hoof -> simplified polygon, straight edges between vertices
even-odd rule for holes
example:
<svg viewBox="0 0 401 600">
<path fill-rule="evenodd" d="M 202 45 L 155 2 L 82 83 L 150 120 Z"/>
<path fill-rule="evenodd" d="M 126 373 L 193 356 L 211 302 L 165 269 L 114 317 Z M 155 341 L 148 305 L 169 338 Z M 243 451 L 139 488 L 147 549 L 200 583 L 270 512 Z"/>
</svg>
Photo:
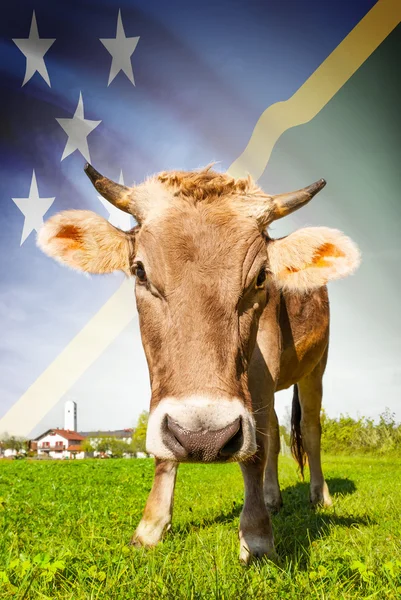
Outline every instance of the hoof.
<svg viewBox="0 0 401 600">
<path fill-rule="evenodd" d="M 326 482 L 325 481 L 323 487 L 311 488 L 310 497 L 310 503 L 313 508 L 318 507 L 331 507 L 333 504 L 333 502 L 328 489 Z"/>
<path fill-rule="evenodd" d="M 255 559 L 266 557 L 272 560 L 278 559 L 275 551 L 273 538 L 254 535 L 248 535 L 240 533 L 240 548 L 239 559 L 244 565 L 248 565 Z"/>
<path fill-rule="evenodd" d="M 129 545 L 139 548 L 142 547 L 147 547 L 151 548 L 157 545 L 162 539 L 165 532 L 170 529 L 171 525 L 163 523 L 156 523 L 141 521 L 138 526 L 131 540 Z"/>
<path fill-rule="evenodd" d="M 134 534 L 131 539 L 128 545 L 136 548 L 140 548 L 145 546 L 144 545 L 142 541 Z"/>
</svg>

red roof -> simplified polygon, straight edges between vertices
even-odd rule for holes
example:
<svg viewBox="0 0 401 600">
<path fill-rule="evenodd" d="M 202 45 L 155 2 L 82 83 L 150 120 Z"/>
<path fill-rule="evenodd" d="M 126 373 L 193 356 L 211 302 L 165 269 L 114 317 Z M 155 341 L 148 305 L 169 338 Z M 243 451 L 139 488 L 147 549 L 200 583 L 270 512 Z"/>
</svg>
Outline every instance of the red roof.
<svg viewBox="0 0 401 600">
<path fill-rule="evenodd" d="M 56 429 L 50 429 L 40 436 L 35 439 L 39 440 L 49 434 L 57 434 L 64 438 L 64 439 L 74 441 L 82 441 L 86 438 L 85 437 L 78 433 L 74 431 L 62 429 Z"/>
<path fill-rule="evenodd" d="M 81 446 L 80 445 L 76 445 L 72 444 L 74 445 L 69 445 L 67 449 L 68 451 L 79 452 L 83 451 Z"/>
<path fill-rule="evenodd" d="M 74 431 L 61 429 L 55 429 L 54 432 L 69 440 L 84 441 L 85 437 L 78 433 Z"/>
</svg>

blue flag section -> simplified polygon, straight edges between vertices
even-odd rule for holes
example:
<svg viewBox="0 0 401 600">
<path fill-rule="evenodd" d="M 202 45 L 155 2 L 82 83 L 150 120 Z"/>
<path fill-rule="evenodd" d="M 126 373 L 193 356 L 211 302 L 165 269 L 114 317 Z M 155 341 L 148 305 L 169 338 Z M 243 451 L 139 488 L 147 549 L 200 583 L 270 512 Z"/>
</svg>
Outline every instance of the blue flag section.
<svg viewBox="0 0 401 600">
<path fill-rule="evenodd" d="M 36 234 L 44 220 L 64 209 L 91 209 L 122 229 L 129 229 L 134 221 L 99 198 L 82 169 L 87 162 L 114 180 L 130 185 L 156 172 L 171 169 L 194 169 L 217 160 L 216 169 L 225 171 L 243 155 L 242 170 L 247 171 L 245 150 L 267 108 L 289 99 L 307 84 L 356 27 L 361 33 L 347 59 L 338 61 L 345 74 L 330 98 L 323 99 L 313 118 L 294 120 L 273 145 L 266 169 L 256 175 L 266 191 L 289 191 L 323 177 L 328 180 L 327 193 L 293 219 L 276 225 L 271 236 L 288 233 L 294 226 L 309 224 L 339 227 L 361 245 L 364 264 L 354 278 L 333 285 L 333 345 L 325 403 L 329 415 L 344 412 L 378 415 L 387 405 L 401 417 L 394 393 L 401 380 L 401 344 L 394 332 L 399 324 L 398 299 L 401 289 L 394 276 L 401 254 L 396 227 L 400 216 L 399 57 L 401 34 L 390 0 L 339 0 L 197 1 L 64 2 L 18 0 L 3 7 L 0 24 L 1 64 L 0 199 L 0 283 L 0 430 L 27 436 L 63 423 L 63 404 L 68 398 L 77 401 L 79 429 L 130 428 L 149 400 L 148 377 L 135 314 L 134 285 L 119 275 L 85 277 L 53 262 L 36 247 Z M 362 24 L 373 9 L 390 22 L 363 56 L 363 36 L 373 40 Z M 94 355 L 75 362 L 84 342 Z M 262 150 L 273 125 L 258 137 Z M 132 319 L 113 321 L 125 310 L 132 311 Z M 345 72 L 355 58 L 361 52 L 354 74 Z M 107 332 L 99 343 L 93 337 L 97 327 Z M 317 90 L 333 85 L 332 74 Z"/>
</svg>

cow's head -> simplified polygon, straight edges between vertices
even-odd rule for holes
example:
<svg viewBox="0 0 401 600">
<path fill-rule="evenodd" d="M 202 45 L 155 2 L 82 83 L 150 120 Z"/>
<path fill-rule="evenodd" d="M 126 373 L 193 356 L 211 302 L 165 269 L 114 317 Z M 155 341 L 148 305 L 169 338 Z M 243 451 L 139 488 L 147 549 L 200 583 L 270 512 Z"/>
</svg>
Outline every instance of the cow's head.
<svg viewBox="0 0 401 600">
<path fill-rule="evenodd" d="M 299 293 L 322 286 L 330 280 L 350 274 L 358 263 L 358 251 L 352 242 L 338 231 L 325 228 L 302 229 L 282 239 L 273 240 L 265 233 L 269 223 L 286 215 L 307 203 L 326 183 L 321 180 L 300 191 L 276 196 L 265 194 L 250 178 L 237 180 L 208 168 L 195 172 L 164 172 L 131 189 L 112 182 L 87 165 L 86 172 L 99 193 L 117 207 L 133 215 L 139 226 L 128 232 L 120 231 L 95 213 L 77 210 L 59 213 L 47 221 L 38 237 L 38 244 L 44 252 L 71 267 L 91 273 L 107 273 L 117 270 L 136 276 L 136 296 L 143 344 L 149 368 L 152 394 L 146 448 L 158 458 L 182 461 L 242 461 L 256 451 L 255 427 L 248 384 L 248 366 L 255 344 L 259 320 L 273 289 L 282 288 Z"/>
</svg>

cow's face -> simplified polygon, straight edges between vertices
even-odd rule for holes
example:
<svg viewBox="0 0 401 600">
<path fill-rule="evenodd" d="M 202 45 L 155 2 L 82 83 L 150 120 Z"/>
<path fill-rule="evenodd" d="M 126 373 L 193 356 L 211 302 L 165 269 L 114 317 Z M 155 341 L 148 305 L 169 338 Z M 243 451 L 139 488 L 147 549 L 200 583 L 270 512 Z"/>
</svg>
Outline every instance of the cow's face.
<svg viewBox="0 0 401 600">
<path fill-rule="evenodd" d="M 159 457 L 201 461 L 240 460 L 253 454 L 256 448 L 251 403 L 247 382 L 247 368 L 255 342 L 259 317 L 266 303 L 266 280 L 267 258 L 266 244 L 255 223 L 227 210 L 217 211 L 207 204 L 192 205 L 183 201 L 143 226 L 138 234 L 133 264 L 136 274 L 136 294 L 142 339 L 150 371 L 152 394 L 147 439 L 148 450 Z"/>
<path fill-rule="evenodd" d="M 352 242 L 336 231 L 323 228 L 301 230 L 281 240 L 271 240 L 263 231 L 270 221 L 295 209 L 297 203 L 295 194 L 276 197 L 267 196 L 250 181 L 233 179 L 207 170 L 196 173 L 164 173 L 134 189 L 114 184 L 89 167 L 89 175 L 99 191 L 115 204 L 135 215 L 140 225 L 131 232 L 122 232 L 97 215 L 84 211 L 69 211 L 55 216 L 46 223 L 39 236 L 39 245 L 47 254 L 84 271 L 103 273 L 119 269 L 136 276 L 136 296 L 143 343 L 149 368 L 152 391 L 146 449 L 158 458 L 182 461 L 241 461 L 251 456 L 256 450 L 255 426 L 247 377 L 249 363 L 255 344 L 259 320 L 273 288 L 285 288 L 300 292 L 323 285 L 330 279 L 348 274 L 357 265 L 358 253 Z M 298 204 L 307 202 L 325 183 L 320 183 L 299 193 Z"/>
</svg>

